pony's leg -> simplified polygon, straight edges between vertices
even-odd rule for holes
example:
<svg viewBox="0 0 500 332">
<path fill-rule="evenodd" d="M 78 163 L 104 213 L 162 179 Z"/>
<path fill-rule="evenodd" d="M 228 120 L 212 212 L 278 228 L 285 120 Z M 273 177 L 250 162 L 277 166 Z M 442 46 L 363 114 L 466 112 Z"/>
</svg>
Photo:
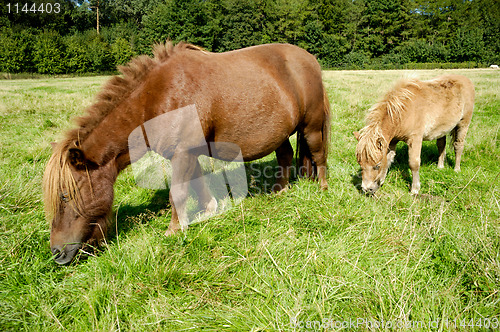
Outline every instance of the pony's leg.
<svg viewBox="0 0 500 332">
<path fill-rule="evenodd" d="M 192 179 L 198 179 L 197 181 L 193 181 L 192 186 L 197 195 L 199 200 L 198 205 L 200 209 L 205 211 L 209 215 L 213 213 L 217 210 L 217 201 L 211 192 L 203 177 L 203 174 L 201 170 L 201 167 L 197 158 L 195 158 L 195 167 Z"/>
<path fill-rule="evenodd" d="M 278 164 L 280 169 L 277 173 L 276 179 L 276 183 L 273 187 L 273 192 L 279 192 L 285 190 L 289 180 L 290 174 L 290 167 L 292 163 L 293 157 L 293 149 L 288 138 L 276 150 L 276 156 Z"/>
<path fill-rule="evenodd" d="M 439 157 L 438 158 L 438 166 L 436 166 L 440 169 L 444 168 L 444 162 L 446 154 L 446 136 L 444 136 L 442 137 L 437 139 L 436 144 L 437 144 Z"/>
<path fill-rule="evenodd" d="M 302 177 L 310 178 L 310 179 L 314 178 L 314 170 L 310 151 L 307 143 L 302 133 L 297 135 L 299 147 L 299 174 Z"/>
<path fill-rule="evenodd" d="M 463 152 L 465 141 L 465 137 L 466 137 L 470 122 L 470 116 L 469 118 L 465 118 L 461 120 L 455 129 L 454 136 L 454 142 L 453 144 L 455 152 L 455 165 L 454 169 L 457 173 L 461 170 L 460 166 L 461 160 L 461 156 Z"/>
<path fill-rule="evenodd" d="M 396 154 L 396 146 L 398 142 L 399 141 L 394 139 L 389 145 L 389 147 L 387 155 L 387 163 L 386 167 L 381 170 L 380 185 L 381 186 L 384 184 L 386 176 L 390 167 L 394 161 Z"/>
<path fill-rule="evenodd" d="M 316 165 L 317 171 L 317 176 L 322 190 L 327 190 L 328 186 L 326 178 L 326 167 L 327 169 L 326 151 L 324 151 L 323 138 L 323 133 L 320 131 L 316 131 L 309 133 L 304 134 L 311 156 L 312 160 Z"/>
<path fill-rule="evenodd" d="M 176 233 L 179 231 L 185 231 L 188 227 L 188 220 L 186 208 L 186 202 L 188 197 L 190 180 L 192 180 L 195 169 L 195 165 L 196 157 L 187 153 L 175 153 L 171 160 L 172 162 L 172 181 L 169 195 L 172 208 L 172 216 L 171 221 L 165 235 L 168 236 Z"/>
<path fill-rule="evenodd" d="M 412 179 L 411 194 L 418 194 L 420 189 L 420 184 L 419 171 L 421 159 L 420 157 L 422 144 L 422 137 L 415 138 L 415 137 L 408 140 L 409 165 L 410 169 L 412 172 Z"/>
<path fill-rule="evenodd" d="M 396 154 L 396 148 L 397 144 L 399 141 L 395 139 L 389 144 L 389 150 L 387 156 L 387 168 L 388 170 L 394 161 Z"/>
</svg>

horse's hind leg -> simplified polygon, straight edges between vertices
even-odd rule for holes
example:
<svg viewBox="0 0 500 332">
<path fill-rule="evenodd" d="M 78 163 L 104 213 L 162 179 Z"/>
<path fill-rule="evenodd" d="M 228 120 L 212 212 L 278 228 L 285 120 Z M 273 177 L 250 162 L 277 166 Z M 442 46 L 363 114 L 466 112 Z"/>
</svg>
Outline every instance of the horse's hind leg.
<svg viewBox="0 0 500 332">
<path fill-rule="evenodd" d="M 302 133 L 298 133 L 297 138 L 298 142 L 299 154 L 299 175 L 303 177 L 310 178 L 314 178 L 314 172 L 313 165 L 311 157 L 311 153 L 308 146 L 307 142 L 304 138 Z"/>
<path fill-rule="evenodd" d="M 304 137 L 307 143 L 312 161 L 315 163 L 318 180 L 319 180 L 321 189 L 325 190 L 328 189 L 328 186 L 326 178 L 326 170 L 327 166 L 326 153 L 325 148 L 326 144 L 323 144 L 323 131 L 313 131 L 315 132 L 304 133 Z"/>
<path fill-rule="evenodd" d="M 461 156 L 463 152 L 465 141 L 471 118 L 468 117 L 461 120 L 458 124 L 454 130 L 453 134 L 454 140 L 453 144 L 455 152 L 455 165 L 454 169 L 457 173 L 461 170 L 460 166 L 461 160 Z"/>
<path fill-rule="evenodd" d="M 438 158 L 438 166 L 436 166 L 440 169 L 444 168 L 444 162 L 446 154 L 446 136 L 444 136 L 442 137 L 437 139 L 436 143 L 438 148 L 438 153 L 439 157 Z"/>
<path fill-rule="evenodd" d="M 276 151 L 276 155 L 279 168 L 276 177 L 276 183 L 273 187 L 273 192 L 279 192 L 285 189 L 288 183 L 290 175 L 290 168 L 292 163 L 293 157 L 293 149 L 288 139 L 286 139 Z"/>
</svg>

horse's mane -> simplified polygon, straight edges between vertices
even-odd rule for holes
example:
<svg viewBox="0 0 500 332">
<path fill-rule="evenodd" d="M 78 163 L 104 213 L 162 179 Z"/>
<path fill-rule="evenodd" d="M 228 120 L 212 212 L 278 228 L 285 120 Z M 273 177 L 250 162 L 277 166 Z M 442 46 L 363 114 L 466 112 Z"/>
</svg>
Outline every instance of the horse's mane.
<svg viewBox="0 0 500 332">
<path fill-rule="evenodd" d="M 386 144 L 385 139 L 382 134 L 381 122 L 388 115 L 393 125 L 397 125 L 397 123 L 401 118 L 415 94 L 411 90 L 412 87 L 417 89 L 421 88 L 421 82 L 417 79 L 404 79 L 397 82 L 395 86 L 388 92 L 384 96 L 381 100 L 371 107 L 366 118 L 367 125 L 359 131 L 359 141 L 356 150 L 358 161 L 364 153 L 365 157 L 373 162 L 378 162 L 382 157 L 382 151 L 378 148 L 380 138 Z"/>
<path fill-rule="evenodd" d="M 376 163 L 380 161 L 382 157 L 382 152 L 378 145 L 381 138 L 385 143 L 385 138 L 383 137 L 381 129 L 379 123 L 374 124 L 368 125 L 361 129 L 359 133 L 359 140 L 358 144 L 356 148 L 356 155 L 358 162 L 361 162 L 363 156 L 368 160 L 374 163 Z"/>
<path fill-rule="evenodd" d="M 421 82 L 417 79 L 403 79 L 398 81 L 394 87 L 384 95 L 382 99 L 370 108 L 366 121 L 369 124 L 382 121 L 383 118 L 387 115 L 390 117 L 393 123 L 397 122 L 401 117 L 409 103 L 412 101 L 412 97 L 415 95 L 411 90 L 412 87 L 419 89 L 421 88 Z"/>
<path fill-rule="evenodd" d="M 87 108 L 85 115 L 76 119 L 76 128 L 67 131 L 62 141 L 56 144 L 52 156 L 47 165 L 43 180 L 43 186 L 45 209 L 47 219 L 51 220 L 56 213 L 59 206 L 61 192 L 67 193 L 69 199 L 77 211 L 81 213 L 81 198 L 78 192 L 75 180 L 71 172 L 67 154 L 68 149 L 78 146 L 80 142 L 84 141 L 99 124 L 126 98 L 140 85 L 144 82 L 149 73 L 158 66 L 166 62 L 173 54 L 187 50 L 203 51 L 200 47 L 181 42 L 174 46 L 171 41 L 155 45 L 153 51 L 153 57 L 142 55 L 131 60 L 127 65 L 118 67 L 120 74 L 112 77 L 102 88 L 93 104 Z"/>
</svg>

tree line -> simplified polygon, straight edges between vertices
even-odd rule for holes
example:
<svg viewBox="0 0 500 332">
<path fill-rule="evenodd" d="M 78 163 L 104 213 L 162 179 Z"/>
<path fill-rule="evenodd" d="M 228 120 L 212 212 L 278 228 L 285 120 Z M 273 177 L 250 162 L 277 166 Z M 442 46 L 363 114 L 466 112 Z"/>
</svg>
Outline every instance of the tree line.
<svg viewBox="0 0 500 332">
<path fill-rule="evenodd" d="M 406 64 L 431 63 L 470 63 L 487 65 L 500 62 L 500 7 L 496 0 L 255 0 L 28 0 L 16 3 L 5 0 L 0 6 L 0 72 L 33 72 L 47 74 L 101 72 L 114 71 L 117 65 L 126 64 L 134 55 L 150 53 L 152 44 L 166 40 L 190 42 L 214 52 L 222 52 L 258 44 L 275 42 L 295 44 L 315 54 L 324 68 L 394 68 Z"/>
</svg>

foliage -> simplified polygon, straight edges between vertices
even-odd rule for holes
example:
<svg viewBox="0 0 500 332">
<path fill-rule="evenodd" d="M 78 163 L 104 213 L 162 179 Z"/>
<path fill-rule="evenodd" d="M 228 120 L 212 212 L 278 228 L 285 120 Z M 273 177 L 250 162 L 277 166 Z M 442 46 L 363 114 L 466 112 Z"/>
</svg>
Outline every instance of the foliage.
<svg viewBox="0 0 500 332">
<path fill-rule="evenodd" d="M 0 70 L 4 72 L 75 73 L 111 71 L 134 55 L 150 53 L 152 44 L 166 40 L 185 41 L 196 44 L 210 51 L 221 52 L 258 44 L 275 42 L 296 44 L 314 54 L 325 68 L 346 67 L 367 68 L 376 64 L 401 66 L 406 63 L 459 62 L 498 63 L 500 59 L 500 8 L 494 0 L 457 1 L 443 0 L 366 0 L 360 1 L 338 0 L 205 0 L 74 0 L 62 2 L 62 12 L 58 14 L 22 12 L 9 14 L 0 19 L 0 60 Z M 37 36 L 43 36 L 46 45 L 37 44 L 45 50 L 34 50 Z M 97 24 L 97 9 L 99 9 L 99 39 L 95 35 Z M 54 1 L 33 0 L 38 5 Z M 1 3 L 0 10 L 7 12 L 7 4 Z M 58 55 L 61 51 L 67 51 L 64 56 Z M 55 59 L 64 63 L 55 65 Z M 52 52 L 46 47 L 55 47 Z"/>
</svg>

